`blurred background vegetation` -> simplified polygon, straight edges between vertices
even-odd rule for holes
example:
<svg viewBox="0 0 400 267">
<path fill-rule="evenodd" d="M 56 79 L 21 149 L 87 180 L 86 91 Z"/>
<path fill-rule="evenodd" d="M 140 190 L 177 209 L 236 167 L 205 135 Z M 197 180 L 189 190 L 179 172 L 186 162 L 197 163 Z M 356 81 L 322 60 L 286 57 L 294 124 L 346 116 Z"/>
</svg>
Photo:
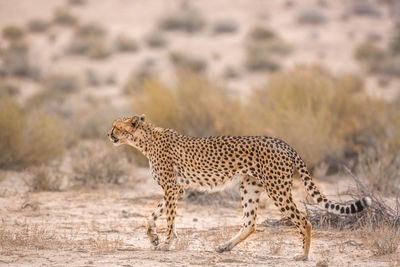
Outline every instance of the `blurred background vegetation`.
<svg viewBox="0 0 400 267">
<path fill-rule="evenodd" d="M 211 1 L 135 1 L 63 0 L 51 1 L 39 0 L 34 2 L 24 1 L 0 1 L 0 168 L 4 171 L 29 172 L 32 178 L 28 185 L 33 190 L 63 190 L 62 183 L 53 179 L 68 179 L 68 186 L 87 185 L 94 187 L 100 183 L 137 183 L 131 169 L 146 166 L 146 160 L 130 148 L 114 148 L 107 140 L 106 134 L 114 118 L 139 113 L 145 113 L 149 121 L 193 136 L 226 135 L 268 135 L 284 139 L 303 155 L 311 170 L 318 170 L 324 176 L 340 173 L 343 165 L 350 167 L 376 189 L 386 194 L 395 194 L 400 188 L 400 30 L 398 2 L 389 0 L 373 1 L 352 0 L 345 1 L 307 0 L 243 1 L 227 4 Z"/>
</svg>

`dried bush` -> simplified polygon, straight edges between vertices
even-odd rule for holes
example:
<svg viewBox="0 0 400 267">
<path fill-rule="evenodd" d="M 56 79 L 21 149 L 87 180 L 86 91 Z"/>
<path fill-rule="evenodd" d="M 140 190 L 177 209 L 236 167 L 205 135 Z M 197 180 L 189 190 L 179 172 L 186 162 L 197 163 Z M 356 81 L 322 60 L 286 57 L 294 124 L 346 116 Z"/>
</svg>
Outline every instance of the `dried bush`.
<svg viewBox="0 0 400 267">
<path fill-rule="evenodd" d="M 44 20 L 40 19 L 32 19 L 27 23 L 27 27 L 30 32 L 37 33 L 42 33 L 47 31 L 50 27 L 50 23 Z"/>
<path fill-rule="evenodd" d="M 53 22 L 60 25 L 68 26 L 72 26 L 76 24 L 77 24 L 78 20 L 76 17 L 77 16 L 72 15 L 68 9 L 64 8 L 56 8 L 53 15 Z"/>
<path fill-rule="evenodd" d="M 246 52 L 245 67 L 250 71 L 277 71 L 280 67 L 279 62 L 283 56 L 287 54 L 291 51 L 291 47 L 285 42 L 278 37 L 276 33 L 271 30 L 271 29 L 259 26 L 257 26 L 251 30 L 248 35 L 245 46 Z"/>
<path fill-rule="evenodd" d="M 76 76 L 65 74 L 53 74 L 48 76 L 43 79 L 43 85 L 46 90 L 53 91 L 58 91 L 66 93 L 70 93 L 78 91 L 80 88 L 80 84 L 78 79 Z"/>
<path fill-rule="evenodd" d="M 20 27 L 15 25 L 10 25 L 3 28 L 2 33 L 3 38 L 8 40 L 11 41 L 17 41 L 21 40 L 24 36 L 25 34 L 24 30 Z"/>
<path fill-rule="evenodd" d="M 237 32 L 238 28 L 238 25 L 236 21 L 229 19 L 225 19 L 227 20 L 220 20 L 215 22 L 212 29 L 214 34 L 229 34 Z"/>
<path fill-rule="evenodd" d="M 400 74 L 400 55 L 396 55 L 394 50 L 390 52 L 390 49 L 396 49 L 393 41 L 390 46 L 388 51 L 378 46 L 371 42 L 365 42 L 356 47 L 355 52 L 355 58 L 365 65 L 368 71 L 380 75 L 392 76 L 396 76 Z"/>
<path fill-rule="evenodd" d="M 356 15 L 360 16 L 364 16 L 377 17 L 377 18 L 381 17 L 381 13 L 376 5 L 371 2 L 372 1 L 366 0 L 356 0 L 355 2 L 354 0 L 350 7 L 350 13 Z"/>
<path fill-rule="evenodd" d="M 169 58 L 173 65 L 178 68 L 183 70 L 187 70 L 195 72 L 201 72 L 205 70 L 207 66 L 207 64 L 204 60 L 184 53 L 178 52 L 172 52 L 169 54 Z"/>
<path fill-rule="evenodd" d="M 382 226 L 376 229 L 367 229 L 363 234 L 363 239 L 366 246 L 375 256 L 380 256 L 385 255 L 392 254 L 396 253 L 400 245 L 400 228 L 394 228 L 386 226 Z"/>
<path fill-rule="evenodd" d="M 120 150 L 118 150 L 108 143 L 100 142 L 94 143 L 81 143 L 73 152 L 74 161 L 72 163 L 72 168 L 74 172 L 76 181 L 80 184 L 90 186 L 94 188 L 101 184 L 107 183 L 116 184 L 126 184 L 130 181 L 132 185 L 134 184 L 132 174 L 132 164 L 129 164 L 126 159 L 126 155 Z"/>
<path fill-rule="evenodd" d="M 20 76 L 30 77 L 35 79 L 39 77 L 40 73 L 38 69 L 32 66 L 29 57 L 29 46 L 25 43 L 19 42 L 15 42 L 10 45 L 4 52 L 3 57 L 3 64 L 5 72 L 11 75 Z"/>
<path fill-rule="evenodd" d="M 32 170 L 33 177 L 30 179 L 25 180 L 25 182 L 31 192 L 50 191 L 59 191 L 61 190 L 62 182 L 62 176 L 53 168 L 44 166 L 40 166 L 38 167 L 34 167 Z"/>
<path fill-rule="evenodd" d="M 204 18 L 200 15 L 198 11 L 188 7 L 185 7 L 177 12 L 168 15 L 162 18 L 159 22 L 159 29 L 166 31 L 181 31 L 187 33 L 194 33 L 202 30 L 206 23 L 205 22 Z"/>
<path fill-rule="evenodd" d="M 0 116 L 0 167 L 8 169 L 28 166 L 38 164 L 43 164 L 55 159 L 63 153 L 64 149 L 64 132 L 61 128 L 60 124 L 57 119 L 53 117 L 35 110 L 24 109 L 11 98 L 7 96 L 3 96 L 0 100 L 0 105 L 2 109 Z"/>
<path fill-rule="evenodd" d="M 297 15 L 297 21 L 302 24 L 310 24 L 314 25 L 321 24 L 325 23 L 327 20 L 327 18 L 321 10 L 317 8 L 313 8 L 309 7 L 311 8 L 305 8 L 301 9 Z"/>
<path fill-rule="evenodd" d="M 186 134 L 197 136 L 203 136 L 227 134 L 233 135 L 243 133 L 244 127 L 240 120 L 244 119 L 239 100 L 232 98 L 224 88 L 200 75 L 196 75 L 192 73 L 183 72 L 178 74 L 177 79 L 174 85 L 168 85 L 153 77 L 145 82 L 141 90 L 132 92 L 133 100 L 133 108 L 136 113 L 145 113 L 151 121 L 161 126 L 174 129 Z"/>
<path fill-rule="evenodd" d="M 68 0 L 68 4 L 71 5 L 82 5 L 86 4 L 86 0 Z"/>
<path fill-rule="evenodd" d="M 142 89 L 143 85 L 144 85 L 145 81 L 151 79 L 154 75 L 153 71 L 151 69 L 147 68 L 143 68 L 137 72 L 131 73 L 127 79 L 127 80 L 123 86 L 123 93 L 125 94 L 129 94 L 132 92 L 137 92 Z"/>
<path fill-rule="evenodd" d="M 223 73 L 223 77 L 229 79 L 234 79 L 239 77 L 240 75 L 240 71 L 236 68 L 232 66 L 226 66 Z"/>
<path fill-rule="evenodd" d="M 152 48 L 160 48 L 164 47 L 168 44 L 167 39 L 165 39 L 163 35 L 159 32 L 153 32 L 146 37 L 145 41 L 148 46 Z"/>
<path fill-rule="evenodd" d="M 342 150 L 346 143 L 347 136 L 352 134 L 368 123 L 368 119 L 374 111 L 373 102 L 364 96 L 360 96 L 359 82 L 354 82 L 354 78 L 346 76 L 342 77 L 335 77 L 317 67 L 298 66 L 286 72 L 276 73 L 271 76 L 266 86 L 255 89 L 249 99 L 249 104 L 246 109 L 253 117 L 252 121 L 256 122 L 251 127 L 258 132 L 281 138 L 293 146 L 302 156 L 309 165 L 313 166 L 327 155 Z"/>
<path fill-rule="evenodd" d="M 394 55 L 400 55 L 400 30 L 397 30 L 393 35 L 391 38 L 389 47 L 389 51 Z"/>
<path fill-rule="evenodd" d="M 70 53 L 80 55 L 85 55 L 93 59 L 103 59 L 110 55 L 111 52 L 106 42 L 107 33 L 104 29 L 97 25 L 91 24 L 86 24 L 80 26 L 76 28 L 73 36 L 71 40 L 67 51 Z"/>
<path fill-rule="evenodd" d="M 19 88 L 5 80 L 1 79 L 0 80 L 0 98 L 4 96 L 4 95 L 8 95 L 13 96 L 19 94 L 20 91 Z"/>
<path fill-rule="evenodd" d="M 116 38 L 115 42 L 115 46 L 118 51 L 123 52 L 134 52 L 138 50 L 139 46 L 136 40 L 132 38 L 128 37 L 124 35 L 120 35 Z"/>
</svg>

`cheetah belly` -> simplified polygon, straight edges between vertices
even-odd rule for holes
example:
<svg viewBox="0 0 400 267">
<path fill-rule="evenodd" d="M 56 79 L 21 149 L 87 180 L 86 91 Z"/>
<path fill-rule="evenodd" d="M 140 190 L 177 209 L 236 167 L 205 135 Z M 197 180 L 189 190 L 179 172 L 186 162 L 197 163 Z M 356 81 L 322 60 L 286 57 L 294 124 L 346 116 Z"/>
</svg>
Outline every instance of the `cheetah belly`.
<svg viewBox="0 0 400 267">
<path fill-rule="evenodd" d="M 232 180 L 236 176 L 233 174 L 223 175 L 215 171 L 195 171 L 181 170 L 176 173 L 178 183 L 186 188 L 193 188 L 207 190 L 219 190 L 221 189 Z"/>
</svg>

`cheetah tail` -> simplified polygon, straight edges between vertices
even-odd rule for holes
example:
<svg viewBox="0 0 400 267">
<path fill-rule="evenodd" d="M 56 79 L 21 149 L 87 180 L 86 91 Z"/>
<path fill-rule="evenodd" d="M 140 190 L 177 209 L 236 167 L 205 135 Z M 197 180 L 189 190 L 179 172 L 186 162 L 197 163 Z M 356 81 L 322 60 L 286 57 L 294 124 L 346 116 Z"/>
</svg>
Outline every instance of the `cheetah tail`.
<svg viewBox="0 0 400 267">
<path fill-rule="evenodd" d="M 358 200 L 353 203 L 346 205 L 336 204 L 326 198 L 319 190 L 312 180 L 310 175 L 304 162 L 296 152 L 295 159 L 294 157 L 296 167 L 298 171 L 303 182 L 307 192 L 313 199 L 330 212 L 337 214 L 353 214 L 361 211 L 372 204 L 371 198 L 367 197 L 363 197 L 362 199 Z"/>
</svg>

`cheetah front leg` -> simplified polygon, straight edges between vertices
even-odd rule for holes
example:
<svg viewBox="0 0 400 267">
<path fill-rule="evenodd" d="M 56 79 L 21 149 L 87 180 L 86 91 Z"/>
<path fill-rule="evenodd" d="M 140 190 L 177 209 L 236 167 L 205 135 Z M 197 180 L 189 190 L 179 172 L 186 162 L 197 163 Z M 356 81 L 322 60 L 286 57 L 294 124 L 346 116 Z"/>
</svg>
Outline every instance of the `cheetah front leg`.
<svg viewBox="0 0 400 267">
<path fill-rule="evenodd" d="M 257 182 L 255 178 L 246 175 L 243 179 L 241 183 L 240 190 L 242 201 L 243 217 L 242 226 L 239 232 L 232 238 L 227 242 L 220 245 L 216 248 L 216 251 L 219 252 L 229 251 L 238 244 L 247 238 L 251 234 L 256 230 L 256 225 L 257 211 L 259 200 L 260 194 L 264 190 L 261 185 Z"/>
<path fill-rule="evenodd" d="M 155 248 L 158 250 L 162 250 L 164 251 L 169 250 L 173 240 L 178 237 L 177 236 L 175 226 L 176 206 L 177 200 L 184 195 L 184 189 L 181 187 L 177 185 L 172 185 L 174 186 L 168 186 L 166 190 L 165 191 L 164 200 L 167 219 L 167 226 L 168 230 L 166 239 L 164 243 L 160 244 Z"/>
<path fill-rule="evenodd" d="M 160 201 L 155 210 L 148 219 L 147 222 L 147 234 L 153 246 L 158 246 L 159 244 L 159 238 L 156 231 L 156 221 L 158 217 L 162 216 L 162 215 L 165 210 L 165 203 L 163 199 L 162 201 Z"/>
</svg>

